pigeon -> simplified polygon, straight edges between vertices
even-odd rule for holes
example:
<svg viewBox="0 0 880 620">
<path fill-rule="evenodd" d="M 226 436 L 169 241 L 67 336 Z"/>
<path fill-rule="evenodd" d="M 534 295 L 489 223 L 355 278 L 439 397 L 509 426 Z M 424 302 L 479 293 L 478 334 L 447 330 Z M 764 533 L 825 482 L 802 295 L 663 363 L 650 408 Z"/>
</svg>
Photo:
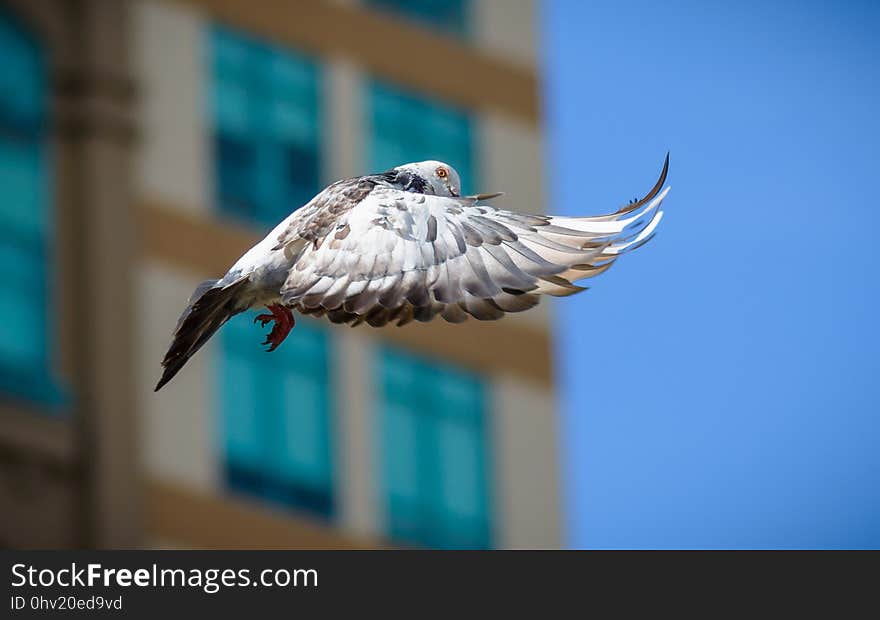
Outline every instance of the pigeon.
<svg viewBox="0 0 880 620">
<path fill-rule="evenodd" d="M 296 324 L 293 313 L 326 318 L 332 323 L 378 327 L 430 321 L 438 316 L 454 324 L 468 319 L 498 320 L 508 313 L 525 311 L 537 305 L 543 295 L 565 297 L 587 289 L 575 282 L 604 273 L 621 256 L 648 243 L 662 217 L 661 204 L 670 188 L 663 189 L 669 165 L 668 152 L 659 178 L 648 194 L 607 215 L 572 217 L 528 214 L 494 208 L 486 203 L 502 194 L 461 195 L 460 177 L 453 167 L 440 161 L 411 162 L 382 173 L 346 179 L 331 184 L 275 227 L 265 238 L 244 254 L 222 278 L 203 281 L 194 291 L 174 330 L 172 342 L 162 361 L 163 373 L 154 390 L 165 386 L 222 325 L 232 317 L 254 307 L 265 306 L 268 312 L 255 316 L 255 323 L 274 324 L 264 343 L 273 352 Z"/>
</svg>

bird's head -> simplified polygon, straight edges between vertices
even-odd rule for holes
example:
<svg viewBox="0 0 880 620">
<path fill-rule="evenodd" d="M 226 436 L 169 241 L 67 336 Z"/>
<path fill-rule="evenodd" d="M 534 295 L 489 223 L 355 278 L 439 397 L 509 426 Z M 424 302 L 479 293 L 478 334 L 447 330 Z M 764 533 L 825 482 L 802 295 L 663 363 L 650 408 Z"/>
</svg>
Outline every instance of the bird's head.
<svg viewBox="0 0 880 620">
<path fill-rule="evenodd" d="M 450 197 L 457 197 L 461 195 L 461 187 L 459 175 L 453 167 L 442 162 L 431 160 L 405 164 L 397 167 L 385 174 L 391 183 L 406 191 Z"/>
</svg>

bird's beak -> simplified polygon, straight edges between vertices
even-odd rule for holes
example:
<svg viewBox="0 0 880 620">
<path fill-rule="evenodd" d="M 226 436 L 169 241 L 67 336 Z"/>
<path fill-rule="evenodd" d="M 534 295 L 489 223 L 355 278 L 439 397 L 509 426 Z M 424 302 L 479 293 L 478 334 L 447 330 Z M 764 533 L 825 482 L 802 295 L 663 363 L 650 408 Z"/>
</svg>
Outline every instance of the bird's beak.
<svg viewBox="0 0 880 620">
<path fill-rule="evenodd" d="M 505 195 L 503 192 L 496 192 L 494 193 L 482 193 L 472 196 L 475 200 L 480 201 L 488 200 Z"/>
</svg>

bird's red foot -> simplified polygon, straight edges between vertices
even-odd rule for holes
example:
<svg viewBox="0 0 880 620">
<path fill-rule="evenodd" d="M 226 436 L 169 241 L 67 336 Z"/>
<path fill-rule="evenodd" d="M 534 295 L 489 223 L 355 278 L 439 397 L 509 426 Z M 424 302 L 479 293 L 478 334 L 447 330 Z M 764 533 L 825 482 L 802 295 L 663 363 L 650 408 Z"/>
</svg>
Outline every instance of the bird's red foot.
<svg viewBox="0 0 880 620">
<path fill-rule="evenodd" d="M 270 322 L 274 321 L 274 326 L 262 344 L 269 345 L 268 352 L 274 351 L 285 339 L 295 324 L 295 319 L 290 309 L 283 305 L 279 304 L 274 304 L 267 307 L 271 314 L 261 314 L 255 317 L 254 323 L 258 322 L 263 326 Z"/>
</svg>

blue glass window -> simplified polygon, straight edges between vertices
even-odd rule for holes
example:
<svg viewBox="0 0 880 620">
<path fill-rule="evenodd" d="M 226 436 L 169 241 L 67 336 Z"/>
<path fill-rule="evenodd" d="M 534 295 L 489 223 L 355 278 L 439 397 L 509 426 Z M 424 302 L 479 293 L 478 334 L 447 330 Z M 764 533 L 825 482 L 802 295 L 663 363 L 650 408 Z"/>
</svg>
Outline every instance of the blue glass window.
<svg viewBox="0 0 880 620">
<path fill-rule="evenodd" d="M 299 321 L 290 337 L 274 352 L 267 354 L 259 345 L 260 332 L 252 323 L 253 313 L 235 317 L 221 330 L 220 381 L 219 390 L 222 413 L 222 437 L 225 481 L 230 490 L 284 506 L 300 509 L 322 516 L 332 516 L 334 509 L 333 480 L 330 440 L 331 432 L 327 333 L 305 321 Z"/>
<path fill-rule="evenodd" d="M 372 81 L 369 86 L 369 119 L 371 130 L 368 159 L 371 171 L 380 172 L 404 163 L 432 159 L 446 162 L 454 167 L 460 174 L 464 192 L 471 192 L 476 185 L 475 174 L 472 120 L 463 110 L 427 99 L 380 81 Z"/>
<path fill-rule="evenodd" d="M 465 0 L 368 0 L 368 5 L 377 9 L 394 13 L 444 32 L 460 36 L 466 35 L 468 30 L 468 16 L 469 2 Z"/>
<path fill-rule="evenodd" d="M 47 70 L 43 50 L 11 15 L 0 7 L 0 55 L 4 67 L 0 74 L 0 187 L 2 191 L 0 202 L 0 392 L 46 403 L 58 400 L 52 377 L 49 343 L 53 341 L 52 324 L 48 311 L 50 220 L 49 204 L 50 200 L 46 142 L 46 116 Z"/>
<path fill-rule="evenodd" d="M 394 350 L 387 349 L 382 352 L 380 371 L 380 437 L 383 488 L 390 538 L 404 543 L 437 548 L 488 548 L 492 545 L 488 470 L 489 441 L 485 388 L 477 376 L 450 366 L 431 362 Z"/>
<path fill-rule="evenodd" d="M 320 108 L 319 103 L 320 73 L 316 64 L 308 58 L 223 27 L 215 27 L 210 34 L 210 52 L 212 63 L 211 116 L 213 120 L 215 191 L 218 207 L 222 213 L 262 225 L 274 225 L 312 198 L 321 188 Z"/>
</svg>

